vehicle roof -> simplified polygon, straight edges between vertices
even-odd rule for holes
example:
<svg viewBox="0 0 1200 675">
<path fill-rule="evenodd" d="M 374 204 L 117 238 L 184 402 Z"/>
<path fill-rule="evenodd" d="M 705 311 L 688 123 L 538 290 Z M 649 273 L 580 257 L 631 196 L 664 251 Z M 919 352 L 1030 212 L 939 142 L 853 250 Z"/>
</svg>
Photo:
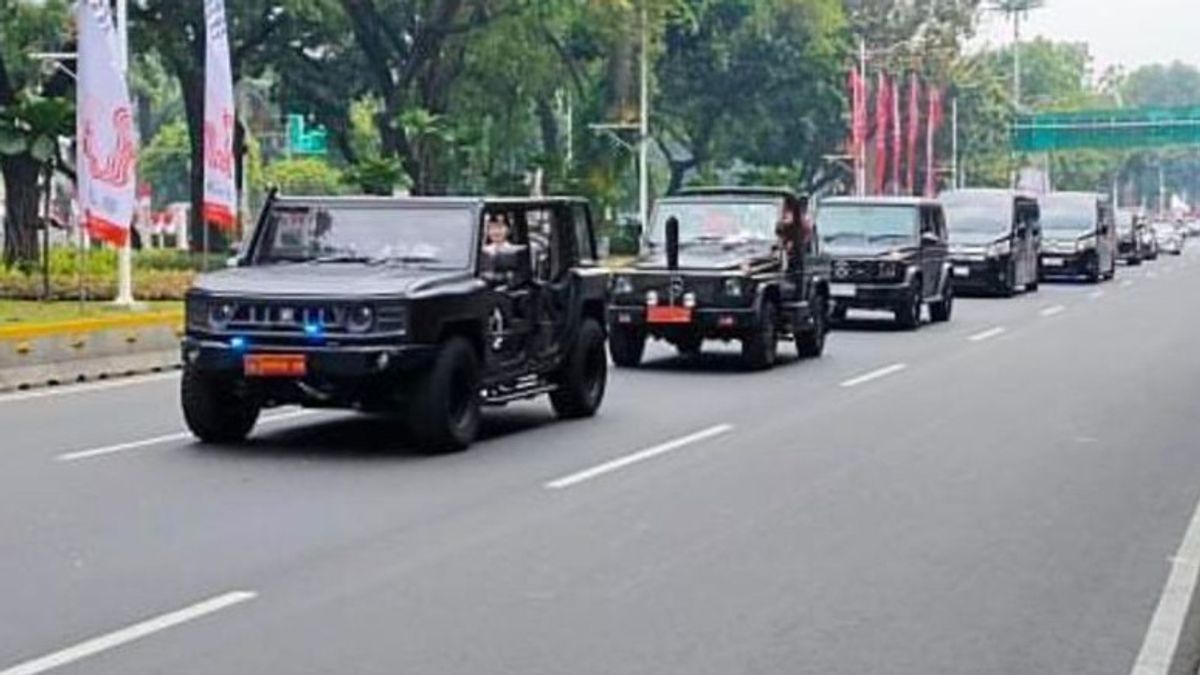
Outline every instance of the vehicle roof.
<svg viewBox="0 0 1200 675">
<path fill-rule="evenodd" d="M 741 196 L 774 197 L 805 199 L 807 195 L 782 187 L 758 186 L 707 186 L 703 187 L 690 187 L 682 189 L 668 197 Z"/>
<path fill-rule="evenodd" d="M 821 201 L 821 205 L 873 205 L 917 207 L 922 206 L 941 206 L 939 201 L 922 197 L 894 196 L 869 196 L 863 197 L 851 196 L 825 198 Z"/>
<path fill-rule="evenodd" d="M 281 195 L 276 198 L 281 203 L 298 203 L 357 206 L 382 206 L 410 207 L 424 205 L 457 206 L 467 208 L 479 208 L 491 205 L 507 205 L 511 206 L 563 204 L 586 204 L 587 200 L 583 197 L 561 196 L 537 197 L 518 197 L 456 196 L 422 197 L 329 196 Z"/>
<path fill-rule="evenodd" d="M 1107 197 L 1099 193 L 1080 191 L 1062 191 L 1060 192 L 1051 192 L 1043 195 L 1043 199 L 1061 198 L 1088 199 L 1102 200 Z"/>
<path fill-rule="evenodd" d="M 1015 198 L 1022 198 L 1034 200 L 1038 199 L 1038 195 L 1032 192 L 1025 190 L 1018 190 L 1002 188 L 961 188 L 943 191 L 938 198 L 948 195 L 985 195 L 1008 196 Z"/>
</svg>

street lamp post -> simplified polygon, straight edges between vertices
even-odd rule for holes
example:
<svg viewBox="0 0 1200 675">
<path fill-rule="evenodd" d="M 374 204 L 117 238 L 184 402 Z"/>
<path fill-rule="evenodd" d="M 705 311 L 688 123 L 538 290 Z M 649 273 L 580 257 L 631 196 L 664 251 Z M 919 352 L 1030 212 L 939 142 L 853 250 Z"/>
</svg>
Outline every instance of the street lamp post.
<svg viewBox="0 0 1200 675">
<path fill-rule="evenodd" d="M 118 306 L 129 307 L 135 304 L 132 280 L 132 224 L 130 224 L 130 232 L 119 252 L 118 279 L 118 292 L 114 304 Z M 118 48 L 119 65 L 128 83 L 129 65 L 128 14 L 127 0 L 116 0 L 116 24 Z"/>
</svg>

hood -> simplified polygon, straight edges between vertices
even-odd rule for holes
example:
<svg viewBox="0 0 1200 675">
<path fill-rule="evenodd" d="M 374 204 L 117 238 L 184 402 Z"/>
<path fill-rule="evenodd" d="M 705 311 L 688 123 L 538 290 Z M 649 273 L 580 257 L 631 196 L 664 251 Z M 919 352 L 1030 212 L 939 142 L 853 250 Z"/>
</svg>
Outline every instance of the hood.
<svg viewBox="0 0 1200 675">
<path fill-rule="evenodd" d="M 950 246 L 983 247 L 991 245 L 1006 238 L 1008 235 L 1002 232 L 994 233 L 960 232 L 959 233 L 951 232 L 949 238 Z"/>
<path fill-rule="evenodd" d="M 747 264 L 754 266 L 777 260 L 777 254 L 766 244 L 747 245 L 733 246 L 716 245 L 708 246 L 687 246 L 680 249 L 679 256 L 679 266 L 681 270 L 737 271 Z M 640 270 L 665 270 L 667 266 L 665 249 L 655 248 L 639 258 L 634 267 Z"/>
<path fill-rule="evenodd" d="M 221 295 L 265 297 L 293 297 L 413 296 L 458 285 L 468 286 L 477 281 L 466 271 L 436 271 L 407 269 L 391 266 L 373 266 L 361 264 L 330 264 L 322 265 L 300 264 L 286 265 L 254 266 L 225 270 L 198 277 L 193 288 L 202 292 Z"/>
<path fill-rule="evenodd" d="M 878 246 L 863 245 L 825 244 L 824 252 L 836 258 L 879 259 L 903 259 L 917 255 L 919 249 L 915 246 L 909 246 L 886 248 L 882 248 Z"/>
</svg>

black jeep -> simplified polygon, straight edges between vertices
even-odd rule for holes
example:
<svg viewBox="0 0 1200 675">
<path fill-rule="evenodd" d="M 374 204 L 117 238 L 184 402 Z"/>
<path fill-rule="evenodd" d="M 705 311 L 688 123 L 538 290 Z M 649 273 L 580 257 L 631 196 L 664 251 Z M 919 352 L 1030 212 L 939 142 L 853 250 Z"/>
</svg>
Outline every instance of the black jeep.
<svg viewBox="0 0 1200 675">
<path fill-rule="evenodd" d="M 598 264 L 588 203 L 577 199 L 477 199 L 271 198 L 244 252 L 224 271 L 199 278 L 187 299 L 182 400 L 187 427 L 203 442 L 235 442 L 246 438 L 264 407 L 292 404 L 318 408 L 345 408 L 402 414 L 419 446 L 431 450 L 461 450 L 472 442 L 479 426 L 481 405 L 499 405 L 548 393 L 560 418 L 591 417 L 601 404 L 606 385 L 605 320 L 607 274 Z"/>
<path fill-rule="evenodd" d="M 710 188 L 688 190 L 657 202 L 644 237 L 641 255 L 629 269 L 614 273 L 609 314 L 610 350 L 615 364 L 632 368 L 641 362 L 648 337 L 669 341 L 684 355 L 698 355 L 705 339 L 740 340 L 745 361 L 753 369 L 765 369 L 775 365 L 779 340 L 794 340 L 801 357 L 817 357 L 823 353 L 828 326 L 828 260 L 817 253 L 811 225 L 806 213 L 807 199 L 783 189 Z"/>
<path fill-rule="evenodd" d="M 951 319 L 954 298 L 951 280 L 947 230 L 942 208 L 937 201 L 914 198 L 869 197 L 865 198 L 833 198 L 822 201 L 817 217 L 824 249 L 834 257 L 831 290 L 834 320 L 843 321 L 849 308 L 892 311 L 898 324 L 906 329 L 916 329 L 920 324 L 924 306 L 928 303 L 933 321 L 942 323 Z"/>
</svg>

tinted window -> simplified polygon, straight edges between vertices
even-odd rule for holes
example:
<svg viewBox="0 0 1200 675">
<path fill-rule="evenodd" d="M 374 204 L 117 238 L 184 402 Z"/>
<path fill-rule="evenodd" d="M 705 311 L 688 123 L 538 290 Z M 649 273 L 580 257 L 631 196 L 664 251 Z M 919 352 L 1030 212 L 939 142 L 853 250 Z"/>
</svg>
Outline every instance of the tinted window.
<svg viewBox="0 0 1200 675">
<path fill-rule="evenodd" d="M 901 205 L 845 204 L 826 204 L 821 207 L 817 220 L 822 240 L 826 244 L 857 239 L 874 243 L 913 239 L 916 233 L 920 211 L 917 207 Z"/>
<path fill-rule="evenodd" d="M 941 196 L 948 226 L 951 237 L 957 234 L 993 234 L 1001 236 L 1009 232 L 1014 221 L 1012 196 L 1001 194 L 964 194 L 948 193 Z"/>
<path fill-rule="evenodd" d="M 1098 202 L 1094 197 L 1082 196 L 1057 196 L 1051 195 L 1043 200 L 1041 206 L 1041 221 L 1044 229 L 1051 231 L 1084 234 L 1095 229 L 1098 212 Z"/>
<path fill-rule="evenodd" d="M 596 260 L 594 244 L 589 226 L 588 209 L 582 205 L 574 205 L 572 208 L 575 245 L 578 259 L 585 262 Z"/>
<path fill-rule="evenodd" d="M 776 228 L 783 212 L 783 199 L 714 199 L 701 201 L 662 201 L 655 206 L 651 228 L 646 239 L 655 244 L 662 244 L 665 239 L 665 224 L 670 217 L 678 218 L 681 243 L 711 242 L 716 243 L 774 242 L 776 238 Z"/>
</svg>

